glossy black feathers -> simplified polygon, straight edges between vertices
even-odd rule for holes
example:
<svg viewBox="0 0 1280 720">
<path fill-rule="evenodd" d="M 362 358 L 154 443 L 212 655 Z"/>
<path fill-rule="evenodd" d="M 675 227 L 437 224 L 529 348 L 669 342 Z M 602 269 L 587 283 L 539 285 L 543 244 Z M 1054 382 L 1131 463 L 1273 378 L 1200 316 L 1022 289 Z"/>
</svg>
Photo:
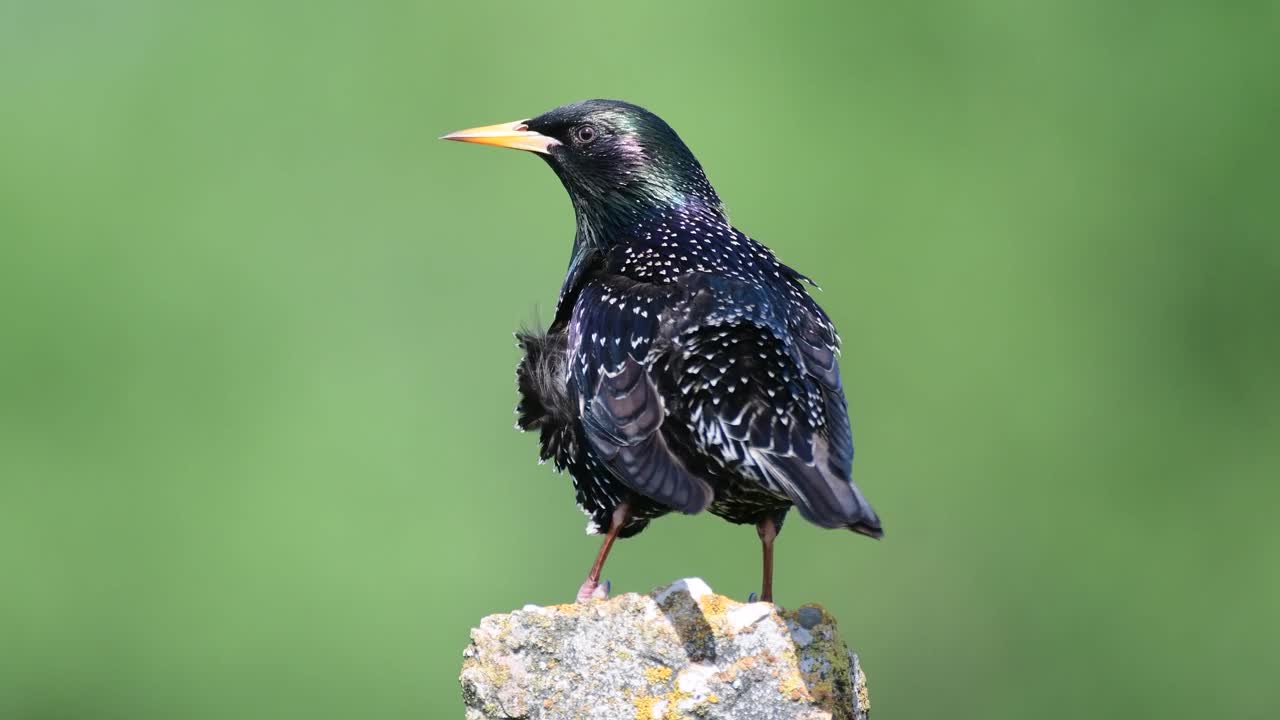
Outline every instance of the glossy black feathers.
<svg viewBox="0 0 1280 720">
<path fill-rule="evenodd" d="M 579 503 L 598 531 L 624 498 L 641 507 L 626 535 L 667 510 L 694 513 L 706 510 L 738 523 L 756 523 L 767 517 L 780 519 L 793 504 L 807 520 L 824 527 L 843 527 L 878 538 L 880 520 L 851 480 L 853 445 L 838 365 L 838 337 L 831 322 L 805 289 L 803 277 L 777 260 L 771 251 L 731 226 L 701 167 L 665 123 L 635 106 L 598 101 L 591 105 L 568 106 L 528 122 L 549 132 L 590 122 L 610 144 L 576 149 L 570 141 L 548 158 L 572 196 L 580 227 L 554 321 L 547 332 L 518 335 L 525 356 L 517 371 L 519 428 L 540 431 L 541 455 L 572 475 Z"/>
</svg>

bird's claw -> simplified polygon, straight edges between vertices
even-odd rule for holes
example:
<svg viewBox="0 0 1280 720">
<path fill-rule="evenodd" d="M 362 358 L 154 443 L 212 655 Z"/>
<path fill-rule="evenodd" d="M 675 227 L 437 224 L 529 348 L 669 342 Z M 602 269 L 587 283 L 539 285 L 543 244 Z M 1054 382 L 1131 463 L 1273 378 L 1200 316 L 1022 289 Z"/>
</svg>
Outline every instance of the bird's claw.
<svg viewBox="0 0 1280 720">
<path fill-rule="evenodd" d="M 576 600 L 580 603 L 584 603 L 594 600 L 599 600 L 608 599 L 611 587 L 611 581 L 605 580 L 601 584 L 588 579 L 582 585 L 577 593 Z"/>
<path fill-rule="evenodd" d="M 747 600 L 748 605 L 749 604 L 757 602 L 758 598 L 757 593 L 753 591 L 749 593 Z"/>
</svg>

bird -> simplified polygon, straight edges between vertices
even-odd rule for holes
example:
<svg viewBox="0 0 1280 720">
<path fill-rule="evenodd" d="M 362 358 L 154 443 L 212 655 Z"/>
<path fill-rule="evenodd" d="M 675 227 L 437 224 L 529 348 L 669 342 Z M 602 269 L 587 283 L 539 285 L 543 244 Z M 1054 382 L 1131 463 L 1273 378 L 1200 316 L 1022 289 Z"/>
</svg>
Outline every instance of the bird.
<svg viewBox="0 0 1280 720">
<path fill-rule="evenodd" d="M 643 107 L 619 100 L 594 99 L 564 105 L 528 119 L 452 132 L 441 139 L 523 150 L 541 157 L 559 177 L 572 203 L 577 229 L 550 326 L 518 331 L 517 429 L 539 431 L 539 458 L 571 476 L 577 504 L 588 517 L 588 533 L 605 535 L 576 599 L 581 602 L 608 596 L 609 584 L 599 579 L 615 540 L 634 536 L 665 513 L 710 513 L 735 524 L 755 525 L 761 545 L 762 573 L 759 601 L 773 602 L 774 542 L 791 507 L 817 527 L 849 530 L 878 540 L 884 535 L 880 519 L 851 477 L 854 446 L 838 361 L 840 339 L 831 320 L 807 290 L 814 283 L 729 222 L 726 208 L 688 146 L 667 123 Z"/>
</svg>

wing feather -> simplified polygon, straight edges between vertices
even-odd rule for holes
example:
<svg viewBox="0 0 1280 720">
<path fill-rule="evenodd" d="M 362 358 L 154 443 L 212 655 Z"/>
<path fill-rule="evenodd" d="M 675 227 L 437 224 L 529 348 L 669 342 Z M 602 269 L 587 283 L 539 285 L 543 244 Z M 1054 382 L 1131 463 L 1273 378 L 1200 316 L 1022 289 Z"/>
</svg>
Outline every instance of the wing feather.
<svg viewBox="0 0 1280 720">
<path fill-rule="evenodd" d="M 706 481 L 689 472 L 682 460 L 671 449 L 661 431 L 665 417 L 664 403 L 650 372 L 653 365 L 666 309 L 678 295 L 665 288 L 607 276 L 595 279 L 583 289 L 576 303 L 570 334 L 573 380 L 582 403 L 581 414 L 585 434 L 601 461 L 621 482 L 640 494 L 685 513 L 696 513 L 708 507 L 714 495 Z"/>
</svg>

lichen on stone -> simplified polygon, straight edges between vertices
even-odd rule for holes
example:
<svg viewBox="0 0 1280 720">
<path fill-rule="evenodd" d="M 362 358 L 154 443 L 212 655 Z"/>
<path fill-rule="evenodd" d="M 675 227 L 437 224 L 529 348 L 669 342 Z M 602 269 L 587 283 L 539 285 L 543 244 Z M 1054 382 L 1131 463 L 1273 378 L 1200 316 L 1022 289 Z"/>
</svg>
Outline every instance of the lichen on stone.
<svg viewBox="0 0 1280 720">
<path fill-rule="evenodd" d="M 668 667 L 653 667 L 645 669 L 645 676 L 650 684 L 657 684 L 669 680 L 672 675 L 672 670 Z"/>
<path fill-rule="evenodd" d="M 461 676 L 467 720 L 513 720 L 520 718 L 547 720 L 610 720 L 633 717 L 637 720 L 783 720 L 804 719 L 863 720 L 868 708 L 865 679 L 856 656 L 846 648 L 829 613 L 814 604 L 790 612 L 766 603 L 743 604 L 714 593 L 697 578 L 679 581 L 646 595 L 626 594 L 606 601 L 547 607 L 530 606 L 510 614 L 486 617 L 472 633 Z"/>
</svg>

